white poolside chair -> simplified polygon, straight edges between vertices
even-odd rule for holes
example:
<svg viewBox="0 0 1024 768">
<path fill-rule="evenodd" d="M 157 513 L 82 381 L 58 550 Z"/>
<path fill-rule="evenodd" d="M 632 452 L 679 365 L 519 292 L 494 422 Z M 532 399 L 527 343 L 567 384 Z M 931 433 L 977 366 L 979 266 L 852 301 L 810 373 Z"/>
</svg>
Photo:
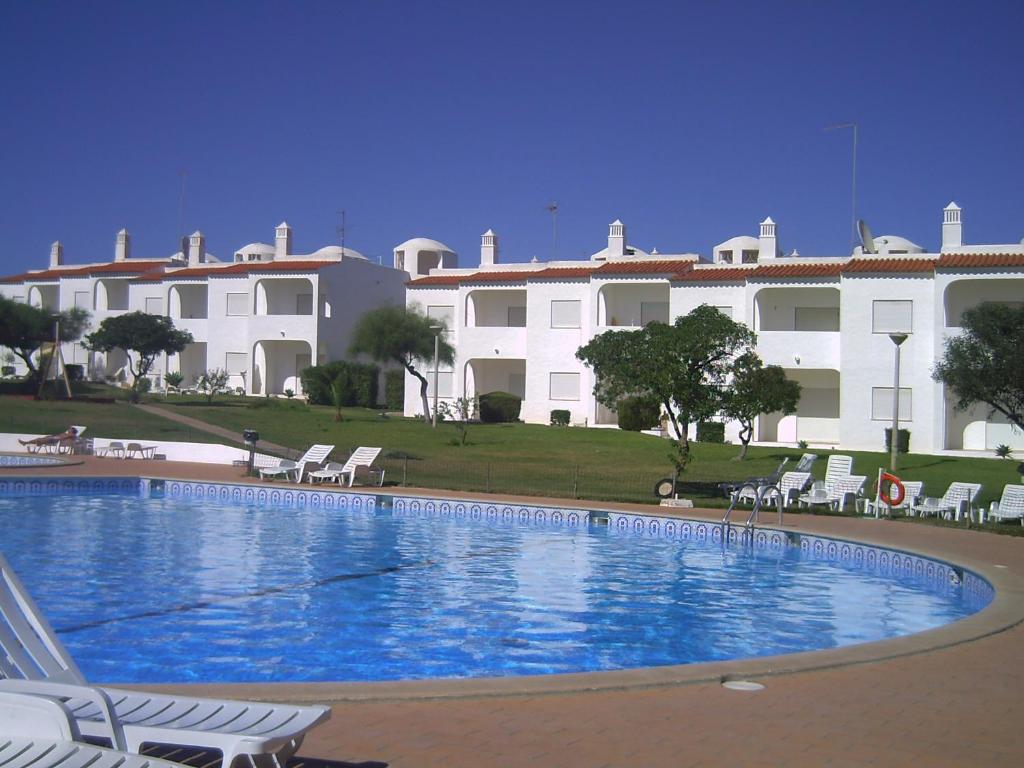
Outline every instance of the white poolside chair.
<svg viewBox="0 0 1024 768">
<path fill-rule="evenodd" d="M 112 456 L 119 458 L 125 458 L 126 452 L 126 448 L 124 443 L 120 441 L 109 441 L 106 446 L 99 449 L 99 454 L 101 457 Z"/>
<path fill-rule="evenodd" d="M 339 484 L 347 478 L 347 486 L 352 487 L 358 471 L 364 468 L 372 477 L 376 474 L 376 484 L 382 487 L 385 474 L 385 469 L 373 469 L 372 465 L 381 451 L 381 447 L 359 447 L 350 456 L 343 467 L 339 479 Z"/>
<path fill-rule="evenodd" d="M 312 464 L 319 465 L 323 464 L 335 447 L 334 445 L 316 444 L 309 448 L 297 462 L 292 460 L 282 459 L 276 467 L 268 467 L 259 469 L 259 476 L 264 480 L 282 477 L 286 479 L 293 479 L 297 483 L 302 482 L 305 471 L 307 465 Z"/>
<path fill-rule="evenodd" d="M 158 744 L 216 749 L 222 754 L 221 768 L 230 768 L 234 758 L 246 755 L 256 768 L 273 765 L 281 768 L 299 747 L 306 731 L 329 718 L 330 710 L 325 707 L 208 699 L 90 686 L 4 557 L 0 554 L 0 693 L 18 693 L 49 697 L 65 705 L 82 736 L 88 739 L 105 739 L 116 745 L 120 738 L 126 751 L 139 754 L 145 745 Z"/>
<path fill-rule="evenodd" d="M 894 514 L 898 511 L 909 514 L 910 508 L 918 502 L 923 492 L 923 481 L 903 481 L 904 499 L 898 504 L 890 507 L 878 497 L 867 499 L 864 503 L 863 511 L 865 515 Z"/>
<path fill-rule="evenodd" d="M 0 768 L 182 768 L 178 765 L 164 760 L 144 757 L 82 743 L 81 735 L 73 717 L 66 707 L 57 701 L 39 696 L 0 693 Z M 123 748 L 123 733 L 119 744 Z"/>
<path fill-rule="evenodd" d="M 824 481 L 826 489 L 831 489 L 836 483 L 845 478 L 851 476 L 853 460 L 852 456 L 835 454 L 828 457 Z"/>
<path fill-rule="evenodd" d="M 328 462 L 322 469 L 311 471 L 305 474 L 309 483 L 313 484 L 327 482 L 340 482 L 339 478 L 343 469 L 345 468 L 345 464 L 338 462 Z"/>
<path fill-rule="evenodd" d="M 844 512 L 848 500 L 860 497 L 867 480 L 867 476 L 857 475 L 848 475 L 837 479 L 830 485 L 820 481 L 816 482 L 809 492 L 800 495 L 798 500 L 801 506 L 811 507 L 816 505 L 827 506 L 834 511 Z"/>
<path fill-rule="evenodd" d="M 785 472 L 776 484 L 783 497 L 783 505 L 787 507 L 796 502 L 800 494 L 811 482 L 811 472 Z M 747 485 L 732 494 L 737 501 L 753 503 L 755 499 L 755 491 L 751 485 Z M 762 504 L 774 504 L 778 493 L 774 490 L 769 490 L 762 498 Z M 771 488 L 771 485 L 760 485 L 756 492 L 760 493 L 764 489 Z"/>
<path fill-rule="evenodd" d="M 1000 500 L 991 502 L 988 512 L 988 517 L 999 522 L 1005 522 L 1009 520 L 1019 520 L 1024 526 L 1024 485 L 1008 484 L 1004 486 Z"/>
<path fill-rule="evenodd" d="M 981 484 L 957 482 L 952 482 L 942 498 L 926 497 L 910 507 L 910 515 L 918 514 L 924 517 L 934 515 L 958 521 L 965 515 L 973 517 L 972 503 L 974 499 L 981 489 Z"/>
</svg>

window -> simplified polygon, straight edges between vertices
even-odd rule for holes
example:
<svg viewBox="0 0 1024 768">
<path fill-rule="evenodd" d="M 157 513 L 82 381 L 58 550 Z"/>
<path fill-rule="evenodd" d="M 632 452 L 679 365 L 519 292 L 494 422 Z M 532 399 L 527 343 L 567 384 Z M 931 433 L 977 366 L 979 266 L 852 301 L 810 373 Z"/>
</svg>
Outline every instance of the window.
<svg viewBox="0 0 1024 768">
<path fill-rule="evenodd" d="M 558 373 L 552 372 L 550 375 L 550 400 L 579 400 L 579 393 L 580 373 Z"/>
<path fill-rule="evenodd" d="M 757 263 L 759 251 L 755 250 L 748 250 L 746 249 L 742 251 L 742 263 L 745 264 Z"/>
<path fill-rule="evenodd" d="M 438 371 L 437 378 L 437 396 L 440 398 L 449 398 L 453 397 L 454 372 L 450 371 Z M 434 373 L 432 369 L 425 373 L 428 383 L 428 389 L 427 387 L 428 398 L 432 398 L 434 393 Z"/>
<path fill-rule="evenodd" d="M 733 264 L 733 250 L 720 250 L 719 253 L 719 262 L 724 263 Z"/>
<path fill-rule="evenodd" d="M 297 294 L 296 301 L 296 315 L 313 315 L 313 295 L 311 294 Z"/>
<path fill-rule="evenodd" d="M 248 363 L 248 354 L 245 352 L 227 352 L 225 356 L 225 370 L 231 375 L 243 374 L 247 371 Z"/>
<path fill-rule="evenodd" d="M 911 333 L 913 329 L 912 324 L 912 318 L 913 302 L 909 300 L 874 300 L 872 308 L 872 333 Z"/>
<path fill-rule="evenodd" d="M 243 254 L 239 253 L 236 253 L 234 259 L 235 262 L 242 262 L 243 260 Z"/>
<path fill-rule="evenodd" d="M 551 300 L 551 328 L 580 328 L 581 308 L 581 302 L 578 300 Z"/>
<path fill-rule="evenodd" d="M 713 308 L 722 314 L 731 319 L 733 318 L 733 306 L 716 306 Z"/>
<path fill-rule="evenodd" d="M 653 322 L 669 323 L 669 302 L 641 302 L 641 325 L 645 326 Z"/>
<path fill-rule="evenodd" d="M 248 293 L 227 293 L 227 299 L 226 314 L 229 316 L 243 316 L 248 314 Z"/>
<path fill-rule="evenodd" d="M 74 294 L 74 306 L 77 308 L 92 309 L 92 304 L 89 291 L 76 291 Z"/>
<path fill-rule="evenodd" d="M 443 324 L 447 330 L 451 331 L 454 327 L 454 305 L 432 305 L 427 307 L 427 316 L 432 320 L 439 321 L 439 324 Z"/>
<path fill-rule="evenodd" d="M 23 303 L 25 302 L 25 296 L 23 295 L 16 295 L 12 297 L 12 301 Z"/>
<path fill-rule="evenodd" d="M 835 332 L 840 330 L 838 307 L 794 307 L 794 331 Z"/>
<path fill-rule="evenodd" d="M 405 254 L 403 250 L 395 251 L 395 268 L 399 270 L 405 270 Z"/>
<path fill-rule="evenodd" d="M 145 300 L 145 313 L 153 315 L 163 315 L 163 299 L 159 297 L 147 297 Z"/>
<path fill-rule="evenodd" d="M 893 404 L 892 397 L 893 387 L 872 387 L 872 420 L 891 421 Z M 912 389 L 901 387 L 899 393 L 899 418 L 900 422 L 912 420 Z"/>
<path fill-rule="evenodd" d="M 508 392 L 519 397 L 521 399 L 525 399 L 525 373 L 513 373 L 509 375 Z"/>
<path fill-rule="evenodd" d="M 508 327 L 526 327 L 526 306 L 509 306 L 507 312 L 507 321 Z"/>
</svg>

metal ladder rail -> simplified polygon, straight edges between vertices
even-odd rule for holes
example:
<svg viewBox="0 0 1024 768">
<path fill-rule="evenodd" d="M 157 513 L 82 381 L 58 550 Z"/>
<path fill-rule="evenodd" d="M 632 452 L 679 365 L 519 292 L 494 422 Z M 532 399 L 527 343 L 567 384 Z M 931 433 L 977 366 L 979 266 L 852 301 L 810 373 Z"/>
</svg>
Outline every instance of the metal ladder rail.
<svg viewBox="0 0 1024 768">
<path fill-rule="evenodd" d="M 755 503 L 745 524 L 745 528 L 753 528 L 753 524 L 757 517 L 758 511 L 764 507 L 764 498 L 774 491 L 776 504 L 779 517 L 778 524 L 781 528 L 783 524 L 783 518 L 784 500 L 782 492 L 778 485 L 773 483 L 769 485 L 765 485 L 755 490 L 756 498 Z"/>
<path fill-rule="evenodd" d="M 740 496 L 743 491 L 749 488 L 754 492 L 755 501 L 754 502 L 754 511 L 758 509 L 760 502 L 760 497 L 758 493 L 758 487 L 756 483 L 747 482 L 737 488 L 732 494 L 731 502 L 724 515 L 721 522 L 728 528 L 731 524 L 730 518 L 733 511 L 739 502 Z"/>
</svg>

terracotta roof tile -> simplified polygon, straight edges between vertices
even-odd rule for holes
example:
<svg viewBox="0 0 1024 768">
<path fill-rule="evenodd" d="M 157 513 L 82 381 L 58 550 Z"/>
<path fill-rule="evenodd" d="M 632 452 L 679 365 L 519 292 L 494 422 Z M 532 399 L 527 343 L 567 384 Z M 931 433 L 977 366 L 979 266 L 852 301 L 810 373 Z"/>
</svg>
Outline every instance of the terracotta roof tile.
<svg viewBox="0 0 1024 768">
<path fill-rule="evenodd" d="M 890 258 L 882 257 L 878 258 L 858 257 L 850 260 L 842 268 L 843 274 L 854 273 L 905 273 L 934 272 L 936 261 L 932 259 L 917 258 L 913 259 L 907 258 Z"/>
<path fill-rule="evenodd" d="M 584 278 L 590 277 L 595 271 L 595 267 L 550 267 L 530 274 L 528 279 L 561 279 Z"/>
<path fill-rule="evenodd" d="M 674 274 L 684 272 L 692 265 L 692 261 L 676 260 L 661 260 L 640 259 L 633 261 L 614 261 L 605 263 L 594 272 L 598 275 L 613 274 Z"/>
<path fill-rule="evenodd" d="M 415 279 L 406 282 L 406 286 L 415 287 L 446 286 L 457 286 L 461 280 L 469 276 L 463 275 L 453 275 L 444 274 L 440 275 L 433 275 Z"/>
<path fill-rule="evenodd" d="M 0 283 L 9 284 L 17 284 L 25 282 L 26 279 L 31 277 L 30 273 L 22 273 L 14 275 L 0 277 Z"/>
<path fill-rule="evenodd" d="M 755 273 L 756 268 L 732 267 L 707 267 L 705 268 L 695 268 L 676 275 L 675 280 L 687 282 L 743 282 Z"/>
<path fill-rule="evenodd" d="M 938 268 L 982 268 L 1005 267 L 1017 267 L 1024 266 L 1024 251 L 1014 253 L 990 253 L 986 254 L 976 253 L 957 253 L 951 254 L 947 253 L 941 254 L 938 263 Z"/>
<path fill-rule="evenodd" d="M 272 272 L 303 272 L 314 271 L 328 265 L 340 263 L 335 261 L 308 260 L 302 261 L 284 261 L 232 263 L 221 266 L 188 267 L 140 277 L 140 281 L 153 281 L 215 277 L 237 277 L 247 275 L 251 273 Z"/>
<path fill-rule="evenodd" d="M 787 279 L 798 278 L 839 277 L 844 263 L 799 263 L 777 264 L 759 264 L 752 277 L 759 280 L 766 279 L 766 280 L 783 278 Z"/>
<path fill-rule="evenodd" d="M 462 277 L 461 282 L 521 282 L 526 280 L 530 277 L 532 273 L 527 271 L 507 271 L 503 272 L 495 271 L 481 271 Z"/>
</svg>

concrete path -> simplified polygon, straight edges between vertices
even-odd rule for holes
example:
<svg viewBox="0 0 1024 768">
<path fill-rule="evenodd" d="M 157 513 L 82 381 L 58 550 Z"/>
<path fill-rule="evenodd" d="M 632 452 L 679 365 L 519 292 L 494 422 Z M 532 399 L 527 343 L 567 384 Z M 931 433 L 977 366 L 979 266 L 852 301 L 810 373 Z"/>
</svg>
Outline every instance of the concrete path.
<svg viewBox="0 0 1024 768">
<path fill-rule="evenodd" d="M 221 437 L 231 445 L 242 445 L 241 435 L 235 432 L 183 414 L 175 410 L 156 405 L 138 403 L 134 405 L 137 409 L 181 424 L 197 430 Z M 258 444 L 258 452 L 271 454 L 289 458 L 302 452 L 264 440 L 260 440 Z"/>
</svg>

